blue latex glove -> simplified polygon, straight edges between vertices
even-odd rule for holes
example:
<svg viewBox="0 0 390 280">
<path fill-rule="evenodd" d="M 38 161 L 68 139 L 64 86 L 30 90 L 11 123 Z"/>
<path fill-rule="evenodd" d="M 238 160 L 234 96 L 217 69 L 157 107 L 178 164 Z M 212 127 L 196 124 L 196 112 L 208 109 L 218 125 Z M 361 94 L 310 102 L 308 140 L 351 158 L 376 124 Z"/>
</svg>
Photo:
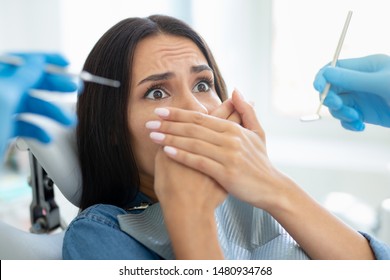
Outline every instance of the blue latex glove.
<svg viewBox="0 0 390 280">
<path fill-rule="evenodd" d="M 50 54 L 38 53 L 24 54 L 11 54 L 22 57 L 24 61 L 23 66 L 14 66 L 0 63 L 0 154 L 4 151 L 8 139 L 16 136 L 20 136 L 34 138 L 44 143 L 50 142 L 51 138 L 49 133 L 38 126 L 25 121 L 19 120 L 15 115 L 23 113 L 28 113 L 41 115 L 52 119 L 64 125 L 69 126 L 75 124 L 75 116 L 69 114 L 64 112 L 57 106 L 52 103 L 33 97 L 28 94 L 29 89 L 37 89 L 62 92 L 74 92 L 77 88 L 76 84 L 68 77 L 61 75 L 48 74 L 44 72 L 45 64 L 52 64 L 63 67 L 67 66 L 68 62 L 61 56 L 57 54 Z"/>
<path fill-rule="evenodd" d="M 316 76 L 314 83 L 315 89 L 321 93 L 328 81 L 331 85 L 331 88 L 323 104 L 328 107 L 332 116 L 340 120 L 343 127 L 350 130 L 357 131 L 363 131 L 366 123 L 390 127 L 390 57 L 386 55 L 382 55 L 378 54 L 360 58 L 339 60 L 336 67 L 326 66 L 320 70 Z"/>
</svg>

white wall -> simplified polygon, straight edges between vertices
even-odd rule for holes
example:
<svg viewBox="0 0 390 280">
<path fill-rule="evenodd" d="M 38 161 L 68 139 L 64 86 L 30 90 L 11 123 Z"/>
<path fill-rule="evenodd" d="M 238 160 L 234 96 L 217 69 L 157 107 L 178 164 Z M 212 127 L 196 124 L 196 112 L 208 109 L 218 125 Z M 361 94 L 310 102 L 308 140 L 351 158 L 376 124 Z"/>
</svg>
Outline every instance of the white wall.
<svg viewBox="0 0 390 280">
<path fill-rule="evenodd" d="M 59 19 L 61 18 L 60 1 L 56 0 L 36 0 L 32 1 L 20 0 L 0 0 L 0 52 L 20 50 L 38 50 L 57 51 L 62 49 L 61 32 Z"/>
</svg>

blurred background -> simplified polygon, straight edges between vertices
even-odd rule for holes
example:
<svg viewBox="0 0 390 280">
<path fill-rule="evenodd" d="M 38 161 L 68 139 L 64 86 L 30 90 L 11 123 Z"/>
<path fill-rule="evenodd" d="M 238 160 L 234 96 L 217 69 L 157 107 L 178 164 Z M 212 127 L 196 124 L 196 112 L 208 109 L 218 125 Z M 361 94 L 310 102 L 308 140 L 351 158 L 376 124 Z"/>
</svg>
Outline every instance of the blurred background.
<svg viewBox="0 0 390 280">
<path fill-rule="evenodd" d="M 128 17 L 142 17 L 154 14 L 165 14 L 177 17 L 192 25 L 206 40 L 214 54 L 230 91 L 237 87 L 249 100 L 253 101 L 259 118 L 266 132 L 269 155 L 274 164 L 290 176 L 318 201 L 356 229 L 374 234 L 390 244 L 390 210 L 382 202 L 390 196 L 390 129 L 370 126 L 360 133 L 347 131 L 323 109 L 325 118 L 317 122 L 303 123 L 299 121 L 299 116 L 314 113 L 318 105 L 318 94 L 311 85 L 316 73 L 322 66 L 331 61 L 348 11 L 354 11 L 348 32 L 339 59 L 379 53 L 390 54 L 390 46 L 388 4 L 386 0 L 319 0 L 315 1 L 305 0 L 147 0 L 138 1 L 128 0 L 0 0 L 0 53 L 11 51 L 53 51 L 62 53 L 69 59 L 71 71 L 80 71 L 87 55 L 96 42 L 106 30 L 119 21 Z M 29 204 L 31 200 L 31 190 L 28 185 L 29 167 L 27 152 L 10 148 L 0 175 L 0 219 L 28 231 L 29 225 Z M 63 219 L 68 223 L 77 214 L 77 210 L 56 191 L 56 197 Z"/>
</svg>

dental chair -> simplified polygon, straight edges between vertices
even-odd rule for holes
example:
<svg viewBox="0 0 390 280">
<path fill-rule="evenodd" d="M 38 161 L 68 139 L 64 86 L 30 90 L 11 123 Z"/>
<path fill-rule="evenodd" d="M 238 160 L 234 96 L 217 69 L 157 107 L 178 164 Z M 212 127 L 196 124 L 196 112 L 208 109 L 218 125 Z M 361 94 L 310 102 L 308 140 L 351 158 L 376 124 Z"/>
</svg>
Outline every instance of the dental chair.
<svg viewBox="0 0 390 280">
<path fill-rule="evenodd" d="M 22 149 L 29 149 L 31 172 L 30 184 L 33 190 L 33 200 L 31 207 L 32 232 L 27 232 L 16 228 L 0 221 L 0 259 L 39 259 L 43 260 L 56 259 L 62 259 L 62 247 L 64 231 L 50 233 L 51 230 L 59 226 L 59 210 L 54 200 L 53 182 L 69 202 L 78 207 L 80 198 L 81 186 L 81 177 L 79 165 L 77 158 L 77 151 L 75 135 L 75 131 L 66 129 L 56 124 L 49 122 L 45 122 L 45 128 L 54 136 L 54 140 L 48 145 L 42 144 L 34 140 L 22 139 L 17 139 L 17 146 Z"/>
</svg>

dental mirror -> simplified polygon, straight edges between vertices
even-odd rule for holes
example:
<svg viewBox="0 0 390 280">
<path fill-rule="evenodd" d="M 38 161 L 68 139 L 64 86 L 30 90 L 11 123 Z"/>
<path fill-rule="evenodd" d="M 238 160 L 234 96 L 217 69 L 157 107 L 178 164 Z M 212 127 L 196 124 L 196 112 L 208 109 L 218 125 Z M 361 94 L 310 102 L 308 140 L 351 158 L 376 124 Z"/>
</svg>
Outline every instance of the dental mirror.
<svg viewBox="0 0 390 280">
<path fill-rule="evenodd" d="M 318 108 L 315 114 L 309 115 L 304 116 L 300 117 L 300 121 L 304 122 L 308 122 L 320 120 L 321 118 L 320 112 L 324 101 L 328 93 L 331 86 L 328 82 L 325 87 L 320 96 L 320 103 Z M 341 34 L 339 40 L 333 59 L 330 65 L 333 67 L 335 67 L 344 41 L 352 15 L 352 11 L 349 11 L 346 20 Z"/>
<path fill-rule="evenodd" d="M 320 119 L 321 117 L 320 115 L 316 113 L 316 114 L 301 116 L 300 119 L 302 122 L 307 122 L 316 121 Z"/>
</svg>

